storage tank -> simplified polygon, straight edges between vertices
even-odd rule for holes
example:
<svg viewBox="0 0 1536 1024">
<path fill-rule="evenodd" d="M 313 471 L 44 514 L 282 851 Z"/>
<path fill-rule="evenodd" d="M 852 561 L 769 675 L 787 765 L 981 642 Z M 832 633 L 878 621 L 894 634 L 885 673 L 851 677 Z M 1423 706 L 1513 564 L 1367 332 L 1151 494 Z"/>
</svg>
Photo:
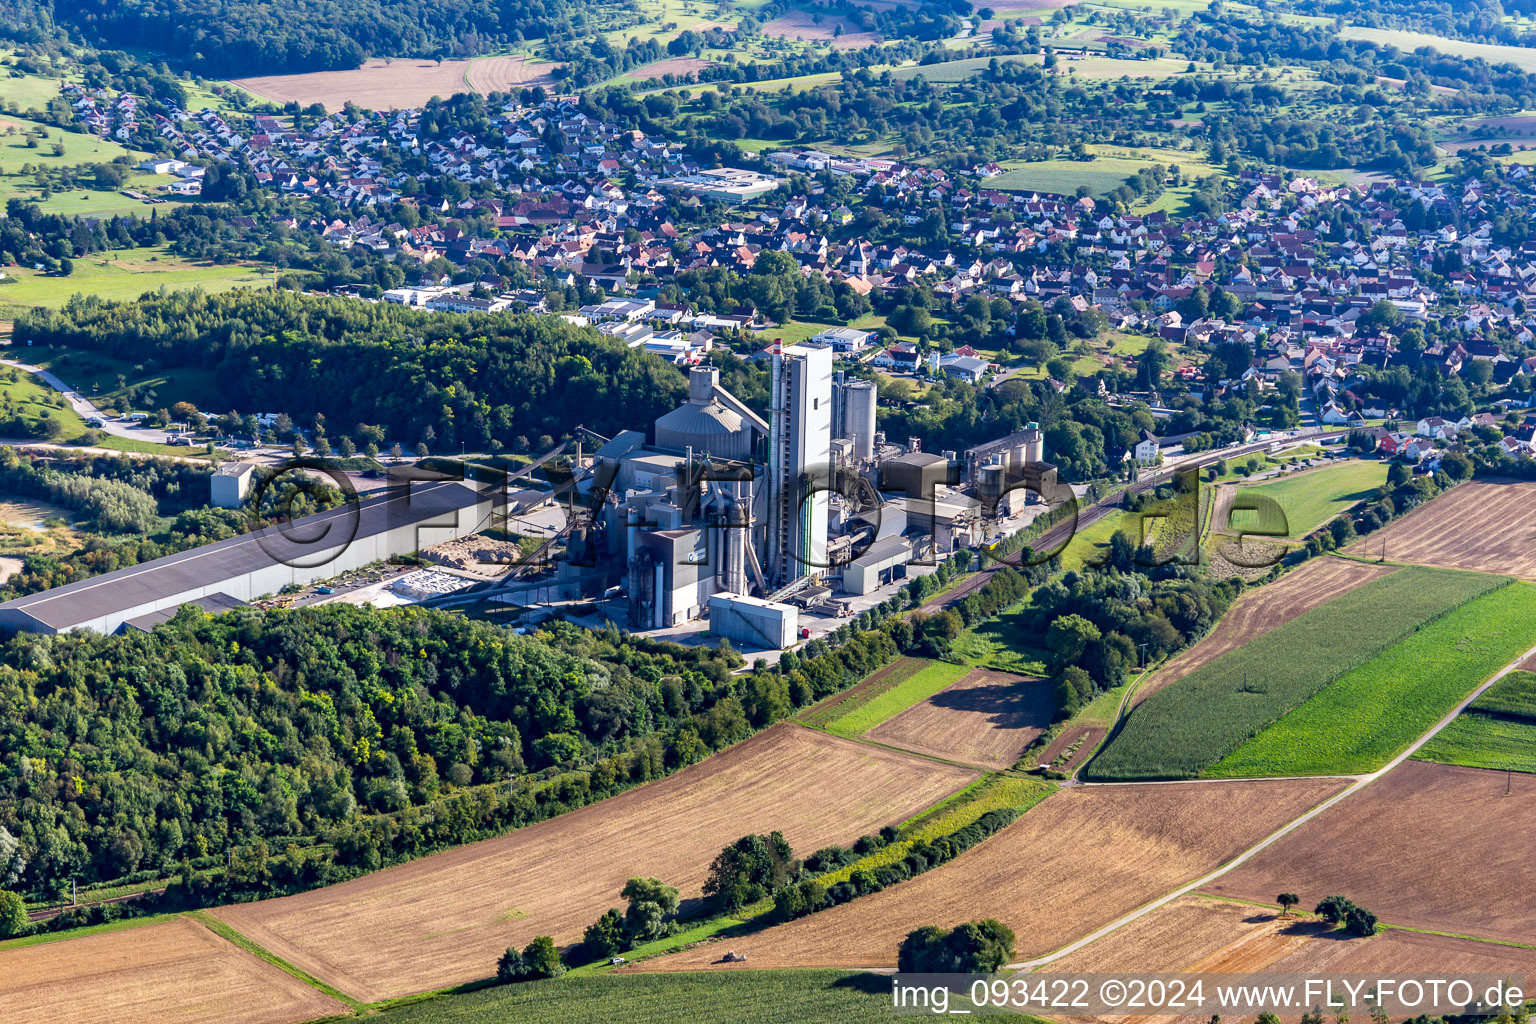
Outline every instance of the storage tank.
<svg viewBox="0 0 1536 1024">
<path fill-rule="evenodd" d="M 852 440 L 854 459 L 867 460 L 873 458 L 874 453 L 877 398 L 877 385 L 871 381 L 852 381 L 843 386 L 846 436 Z"/>
<path fill-rule="evenodd" d="M 1025 462 L 1044 462 L 1044 450 L 1043 433 L 1039 428 L 1037 423 L 1031 422 L 1027 426 L 1024 432 L 1023 457 Z"/>
<path fill-rule="evenodd" d="M 658 447 L 709 453 L 713 457 L 743 461 L 751 455 L 751 429 L 742 416 L 722 404 L 715 395 L 719 372 L 716 367 L 693 367 L 689 376 L 689 403 L 658 418 L 655 423 L 655 442 Z"/>
</svg>

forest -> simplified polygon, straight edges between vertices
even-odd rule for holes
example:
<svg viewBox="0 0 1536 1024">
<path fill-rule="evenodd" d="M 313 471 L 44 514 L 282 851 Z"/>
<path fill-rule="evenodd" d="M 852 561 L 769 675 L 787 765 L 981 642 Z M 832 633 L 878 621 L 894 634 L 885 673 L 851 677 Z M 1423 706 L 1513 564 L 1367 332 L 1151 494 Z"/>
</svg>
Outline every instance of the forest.
<svg viewBox="0 0 1536 1024">
<path fill-rule="evenodd" d="M 330 882 L 396 860 L 525 825 L 685 766 L 870 673 L 898 653 L 889 632 L 844 628 L 779 669 L 731 675 L 742 662 L 729 646 L 687 648 L 557 623 L 530 635 L 440 612 L 332 605 L 290 612 L 240 611 L 212 618 L 189 608 L 151 634 L 19 636 L 0 648 L 0 828 L 16 842 L 0 839 L 0 876 L 17 889 L 45 895 L 69 883 L 178 875 L 177 901 L 246 898 Z"/>
<path fill-rule="evenodd" d="M 78 295 L 59 311 L 34 310 L 17 317 L 14 336 L 39 344 L 93 350 L 154 366 L 198 366 L 214 370 L 220 390 L 240 413 L 282 409 L 300 422 L 320 414 L 344 431 L 354 424 L 383 425 L 392 441 L 442 451 L 545 448 L 579 424 L 605 435 L 648 424 L 681 402 L 684 391 L 682 373 L 662 359 L 553 317 L 464 315 L 447 316 L 380 303 L 315 297 L 283 291 L 242 290 L 216 295 L 188 292 L 149 296 L 123 304 Z"/>
<path fill-rule="evenodd" d="M 580 31 L 585 21 L 581 6 L 558 0 L 310 0 L 222 0 L 213 4 L 188 0 L 15 0 L 0 17 L 0 33 L 31 43 L 50 39 L 56 26 L 72 29 L 87 43 L 101 47 L 149 52 L 197 73 L 220 78 L 356 68 L 369 56 L 438 58 L 475 55 L 521 41 Z"/>
</svg>

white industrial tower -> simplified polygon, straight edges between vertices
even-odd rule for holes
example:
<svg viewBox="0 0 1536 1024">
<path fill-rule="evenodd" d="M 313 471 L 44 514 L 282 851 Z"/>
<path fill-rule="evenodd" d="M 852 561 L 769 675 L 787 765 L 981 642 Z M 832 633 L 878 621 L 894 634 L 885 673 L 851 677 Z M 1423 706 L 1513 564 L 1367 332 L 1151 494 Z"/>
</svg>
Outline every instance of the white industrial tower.
<svg viewBox="0 0 1536 1024">
<path fill-rule="evenodd" d="M 769 460 L 769 534 L 767 539 L 768 577 L 780 588 L 810 574 L 819 573 L 827 560 L 828 522 L 832 421 L 832 350 L 795 346 L 777 352 L 773 355 Z"/>
</svg>

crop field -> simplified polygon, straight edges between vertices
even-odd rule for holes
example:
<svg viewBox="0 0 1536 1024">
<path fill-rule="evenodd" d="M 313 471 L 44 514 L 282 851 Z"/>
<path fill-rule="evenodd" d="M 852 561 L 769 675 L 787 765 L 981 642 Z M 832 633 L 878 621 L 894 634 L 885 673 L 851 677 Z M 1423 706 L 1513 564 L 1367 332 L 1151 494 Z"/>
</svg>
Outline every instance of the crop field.
<svg viewBox="0 0 1536 1024">
<path fill-rule="evenodd" d="M 1474 482 L 1461 484 L 1377 532 L 1346 547 L 1346 553 L 1363 557 L 1380 557 L 1384 548 L 1386 560 L 1494 572 L 1536 581 L 1536 482 Z"/>
<path fill-rule="evenodd" d="M 1091 756 L 1106 733 L 1108 728 L 1100 726 L 1074 726 L 1063 729 L 1062 733 L 1038 756 L 1038 763 L 1069 774 L 1080 766 Z"/>
<path fill-rule="evenodd" d="M 730 942 L 752 965 L 772 968 L 894 965 L 900 940 L 913 928 L 926 923 L 946 927 L 985 916 L 996 916 L 1016 931 L 1016 954 L 1020 960 L 1055 950 L 1226 861 L 1283 823 L 1339 791 L 1340 781 L 1294 780 L 1140 786 L 1080 787 L 1058 791 L 1001 832 L 942 867 L 857 900 Z M 723 948 L 704 946 L 644 964 L 646 970 L 696 970 L 716 963 Z"/>
<path fill-rule="evenodd" d="M 891 1015 L 888 977 L 842 971 L 769 972 L 751 970 L 726 974 L 616 974 L 577 977 L 497 987 L 440 998 L 383 1012 L 373 1018 L 385 1024 L 562 1024 L 674 1024 L 679 1021 L 709 1021 L 721 1024 L 798 1024 L 805 1021 L 837 1021 L 852 1024 L 887 1024 Z"/>
<path fill-rule="evenodd" d="M 1372 909 L 1385 922 L 1409 927 L 1527 944 L 1536 933 L 1536 902 L 1530 899 L 1534 867 L 1519 824 L 1536 820 L 1536 776 L 1445 766 L 1410 760 L 1356 794 L 1336 804 L 1205 889 L 1212 893 L 1270 903 L 1278 892 L 1296 892 L 1306 903 L 1336 892 Z"/>
<path fill-rule="evenodd" d="M 1499 771 L 1513 771 L 1536 773 L 1536 721 L 1484 713 L 1468 709 L 1416 752 L 1414 756 L 1418 760 Z"/>
<path fill-rule="evenodd" d="M 218 936 L 190 917 L 8 949 L 0 945 L 0 1004 L 6 1024 L 99 1024 L 158 1024 L 170 1020 L 192 1024 L 288 1024 L 346 1012 L 346 1006 Z"/>
<path fill-rule="evenodd" d="M 1475 710 L 1529 719 L 1536 721 L 1536 673 L 1524 670 L 1517 670 L 1508 675 L 1478 697 L 1471 706 Z"/>
<path fill-rule="evenodd" d="M 1420 47 L 1430 47 L 1444 54 L 1461 57 L 1479 58 L 1494 64 L 1511 63 L 1528 72 L 1536 71 L 1536 52 L 1526 47 L 1472 42 L 1419 32 L 1348 25 L 1339 33 L 1342 38 L 1348 40 L 1359 40 L 1394 46 L 1410 52 Z"/>
<path fill-rule="evenodd" d="M 866 738 L 903 749 L 992 768 L 1011 768 L 1025 748 L 1049 726 L 1054 710 L 1054 688 L 1048 681 L 1005 673 L 976 669 L 946 688 L 864 733 Z"/>
<path fill-rule="evenodd" d="M 1405 639 L 1357 669 L 1342 676 L 1206 772 L 1210 777 L 1241 777 L 1286 774 L 1359 773 L 1379 769 L 1452 710 L 1489 677 L 1536 644 L 1536 585 L 1517 583 L 1478 598 L 1411 633 Z"/>
<path fill-rule="evenodd" d="M 1370 660 L 1414 630 L 1473 599 L 1511 582 L 1503 577 L 1415 568 L 1401 569 L 1356 588 L 1211 661 L 1137 705 L 1120 732 L 1086 769 L 1097 780 L 1193 777 L 1343 675 Z"/>
<path fill-rule="evenodd" d="M 168 246 L 104 251 L 76 260 L 73 273 L 68 276 L 42 274 L 26 268 L 12 268 L 16 282 L 0 286 L 0 299 L 12 303 L 53 308 L 62 307 L 73 295 L 84 293 L 110 300 L 129 301 L 162 287 L 174 290 L 197 287 L 210 292 L 242 287 L 267 288 L 271 283 L 270 275 L 261 268 L 242 264 L 215 264 L 185 260 L 172 253 Z"/>
<path fill-rule="evenodd" d="M 1234 510 L 1227 523 L 1233 531 L 1252 530 L 1271 536 L 1300 539 L 1357 503 L 1371 497 L 1386 481 L 1387 467 L 1384 462 L 1351 460 L 1346 462 L 1286 477 L 1276 481 L 1238 490 L 1234 500 L 1240 507 L 1244 498 L 1256 495 L 1272 499 L 1284 513 L 1284 523 L 1260 522 L 1262 512 Z"/>
<path fill-rule="evenodd" d="M 256 77 L 236 80 L 235 84 L 259 97 L 279 103 L 296 102 L 305 106 L 318 102 L 330 110 L 338 110 L 349 101 L 366 108 L 380 110 L 422 106 L 434 96 L 446 99 L 454 93 L 504 91 L 539 85 L 547 89 L 555 87 L 553 72 L 558 65 L 535 62 L 520 55 L 439 61 L 415 58 L 369 61 L 358 69 Z"/>
<path fill-rule="evenodd" d="M 614 81 L 619 82 L 658 80 L 669 74 L 680 77 L 699 72 L 714 66 L 714 61 L 691 57 L 674 57 L 648 64 L 629 72 Z"/>
<path fill-rule="evenodd" d="M 1138 691 L 1134 699 L 1137 704 L 1159 690 L 1185 677 L 1219 657 L 1322 605 L 1327 602 L 1392 571 L 1395 567 L 1373 565 L 1337 558 L 1314 558 L 1272 583 L 1245 591 L 1206 637 L 1156 671 Z"/>
<path fill-rule="evenodd" d="M 805 853 L 901 822 L 977 778 L 977 773 L 854 742 L 784 723 L 673 776 L 500 837 L 448 851 L 331 887 L 272 901 L 221 908 L 217 915 L 251 940 L 356 999 L 375 1001 L 485 978 L 503 949 L 547 933 L 560 945 L 579 940 L 583 929 L 618 900 L 625 879 L 639 875 L 658 877 L 679 888 L 685 900 L 699 898 L 710 862 L 723 846 L 746 833 L 782 830 L 795 848 Z"/>
</svg>

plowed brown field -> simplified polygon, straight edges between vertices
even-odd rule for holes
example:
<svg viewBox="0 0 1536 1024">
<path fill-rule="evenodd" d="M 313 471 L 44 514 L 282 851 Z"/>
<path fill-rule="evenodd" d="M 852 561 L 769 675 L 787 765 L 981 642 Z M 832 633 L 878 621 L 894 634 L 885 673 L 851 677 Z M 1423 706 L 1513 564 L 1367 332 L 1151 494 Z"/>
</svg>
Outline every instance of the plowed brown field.
<svg viewBox="0 0 1536 1024">
<path fill-rule="evenodd" d="M 220 908 L 217 915 L 267 949 L 359 1000 L 375 1001 L 487 977 L 502 949 L 545 933 L 561 944 L 572 943 L 608 907 L 621 904 L 618 893 L 629 876 L 656 876 L 680 888 L 684 899 L 699 898 L 709 863 L 724 845 L 747 833 L 780 830 L 802 854 L 897 823 L 974 780 L 977 773 L 784 723 L 673 776 L 498 838 L 452 850 L 331 887 L 273 901 Z"/>
<path fill-rule="evenodd" d="M 1240 596 L 1207 637 L 1154 673 L 1136 695 L 1134 702 L 1138 704 L 1153 693 L 1187 676 L 1218 657 L 1351 590 L 1392 571 L 1393 566 L 1368 564 L 1339 558 L 1328 557 L 1313 559 L 1273 583 L 1251 589 Z"/>
<path fill-rule="evenodd" d="M 764 23 L 760 28 L 764 36 L 780 36 L 794 40 L 829 42 L 836 49 L 857 49 L 878 43 L 881 39 L 877 33 L 863 31 L 846 18 L 837 15 L 817 14 L 805 11 L 794 11 Z M 840 35 L 835 32 L 840 25 L 843 31 Z"/>
<path fill-rule="evenodd" d="M 167 1020 L 187 1024 L 288 1024 L 348 1011 L 342 1004 L 222 938 L 189 917 L 158 923 L 0 951 L 0 1018 L 8 1024 L 161 1024 Z"/>
<path fill-rule="evenodd" d="M 1038 763 L 1046 765 L 1054 765 L 1058 770 L 1070 772 L 1084 763 L 1091 756 L 1108 730 L 1102 727 L 1076 727 L 1066 729 L 1056 738 L 1038 758 Z M 1055 761 L 1066 753 L 1076 743 L 1076 749 L 1068 760 L 1059 765 L 1055 765 Z"/>
<path fill-rule="evenodd" d="M 909 930 L 927 923 L 947 928 L 967 920 L 995 915 L 1015 930 L 1017 956 L 1024 960 L 1063 946 L 1216 867 L 1344 786 L 1336 780 L 1286 780 L 1235 783 L 1076 787 L 1059 791 L 1000 833 L 946 865 L 882 891 L 730 943 L 755 968 L 832 966 L 869 967 L 894 964 L 899 943 Z M 721 946 L 709 945 L 641 965 L 646 970 L 689 970 L 707 967 L 719 958 Z"/>
<path fill-rule="evenodd" d="M 1349 545 L 1344 552 L 1363 557 L 1379 557 L 1384 547 L 1386 560 L 1498 573 L 1536 581 L 1536 482 L 1477 481 L 1459 485 L 1385 528 Z"/>
<path fill-rule="evenodd" d="M 992 768 L 1011 768 L 1025 748 L 1049 726 L 1054 708 L 1053 687 L 1045 680 L 977 668 L 944 690 L 865 733 L 867 739 L 913 751 Z"/>
<path fill-rule="evenodd" d="M 1342 894 L 1374 911 L 1383 921 L 1423 929 L 1529 943 L 1536 932 L 1536 860 L 1531 859 L 1527 838 L 1536 827 L 1536 777 L 1407 760 L 1380 780 L 1330 808 L 1206 889 L 1213 893 L 1267 901 L 1283 890 L 1297 893 L 1309 905 L 1329 894 Z"/>
</svg>

